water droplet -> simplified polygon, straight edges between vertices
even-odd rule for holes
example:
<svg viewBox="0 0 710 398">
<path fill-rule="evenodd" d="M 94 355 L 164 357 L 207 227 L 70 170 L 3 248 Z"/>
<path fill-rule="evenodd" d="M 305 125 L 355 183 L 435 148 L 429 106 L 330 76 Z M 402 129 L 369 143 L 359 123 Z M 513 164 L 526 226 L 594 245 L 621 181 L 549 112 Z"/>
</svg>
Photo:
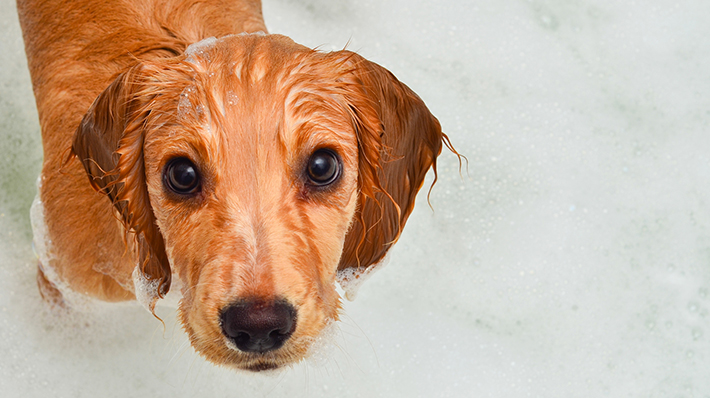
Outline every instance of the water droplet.
<svg viewBox="0 0 710 398">
<path fill-rule="evenodd" d="M 188 86 L 181 92 L 177 108 L 178 112 L 178 117 L 182 118 L 192 111 L 192 103 L 190 97 L 194 94 L 196 90 L 194 86 Z"/>
<path fill-rule="evenodd" d="M 688 311 L 690 311 L 692 313 L 696 313 L 698 310 L 698 306 L 696 303 L 692 302 L 688 304 Z"/>
<path fill-rule="evenodd" d="M 233 92 L 229 92 L 227 95 L 227 104 L 231 106 L 236 105 L 239 99 L 237 95 Z"/>
<path fill-rule="evenodd" d="M 692 332 L 692 336 L 694 341 L 697 341 L 701 339 L 703 335 L 703 330 L 698 328 L 694 328 Z"/>
</svg>

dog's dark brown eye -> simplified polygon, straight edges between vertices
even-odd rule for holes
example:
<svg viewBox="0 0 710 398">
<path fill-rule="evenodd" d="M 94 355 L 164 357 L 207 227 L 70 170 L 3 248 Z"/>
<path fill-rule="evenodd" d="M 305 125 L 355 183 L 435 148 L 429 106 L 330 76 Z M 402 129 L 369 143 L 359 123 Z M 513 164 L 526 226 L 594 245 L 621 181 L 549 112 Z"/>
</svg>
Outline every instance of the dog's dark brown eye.
<svg viewBox="0 0 710 398">
<path fill-rule="evenodd" d="M 165 168 L 164 177 L 164 183 L 168 189 L 176 193 L 185 195 L 194 193 L 198 191 L 200 186 L 200 177 L 196 167 L 188 158 L 177 158 L 170 161 Z"/>
<path fill-rule="evenodd" d="M 331 184 L 338 179 L 341 173 L 341 165 L 340 160 L 337 154 L 331 150 L 327 149 L 319 149 L 312 154 L 308 161 L 307 170 L 308 178 L 313 185 L 322 186 Z"/>
</svg>

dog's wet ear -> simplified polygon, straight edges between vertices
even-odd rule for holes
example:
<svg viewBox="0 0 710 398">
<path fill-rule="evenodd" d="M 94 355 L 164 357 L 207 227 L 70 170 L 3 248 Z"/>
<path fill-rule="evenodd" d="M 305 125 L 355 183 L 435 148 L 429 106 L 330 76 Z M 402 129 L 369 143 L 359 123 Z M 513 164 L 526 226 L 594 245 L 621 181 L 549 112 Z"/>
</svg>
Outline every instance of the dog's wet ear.
<svg viewBox="0 0 710 398">
<path fill-rule="evenodd" d="M 134 241 L 138 254 L 137 276 L 148 282 L 147 286 L 153 286 L 155 291 L 147 294 L 136 287 L 136 296 L 144 298 L 143 303 L 152 312 L 156 301 L 168 292 L 171 282 L 171 270 L 165 251 L 163 238 L 157 226 L 147 190 L 143 148 L 146 132 L 146 119 L 149 115 L 153 95 L 147 87 L 147 79 L 144 65 L 140 64 L 120 74 L 96 99 L 84 117 L 75 134 L 72 151 L 82 163 L 86 171 L 91 185 L 98 191 L 106 195 L 116 209 L 125 228 L 126 238 Z"/>
<path fill-rule="evenodd" d="M 398 239 L 413 208 L 416 196 L 430 167 L 436 172 L 436 159 L 440 152 L 443 144 L 452 149 L 438 122 L 418 96 L 391 73 L 382 67 L 348 51 L 337 52 L 340 57 L 347 56 L 344 64 L 348 65 L 351 81 L 345 97 L 356 131 L 359 149 L 359 207 L 347 236 L 338 270 L 339 281 L 347 291 L 349 286 L 356 287 L 384 258 L 387 252 Z M 350 298 L 354 297 L 354 291 L 349 294 Z"/>
</svg>

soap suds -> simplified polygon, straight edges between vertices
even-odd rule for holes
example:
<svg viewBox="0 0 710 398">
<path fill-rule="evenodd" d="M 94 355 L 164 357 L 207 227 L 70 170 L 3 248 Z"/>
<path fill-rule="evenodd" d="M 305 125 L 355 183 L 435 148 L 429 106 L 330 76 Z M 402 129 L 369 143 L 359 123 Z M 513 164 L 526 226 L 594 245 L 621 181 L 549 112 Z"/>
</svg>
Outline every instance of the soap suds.
<svg viewBox="0 0 710 398">
<path fill-rule="evenodd" d="M 89 312 L 94 310 L 96 300 L 82 294 L 76 292 L 63 282 L 51 265 L 53 259 L 51 254 L 52 242 L 49 237 L 44 214 L 44 206 L 41 200 L 41 175 L 37 180 L 37 186 L 38 192 L 34 199 L 30 209 L 30 218 L 33 235 L 32 248 L 39 262 L 38 266 L 40 267 L 45 277 L 62 295 L 63 300 L 67 307 L 80 312 Z"/>
<path fill-rule="evenodd" d="M 389 251 L 380 261 L 365 268 L 347 268 L 337 272 L 336 279 L 339 284 L 345 293 L 345 298 L 351 301 L 355 300 L 358 291 L 364 282 L 368 279 L 377 271 L 381 269 L 389 263 Z"/>
<path fill-rule="evenodd" d="M 186 59 L 189 63 L 197 64 L 196 57 L 206 60 L 208 63 L 210 60 L 208 54 L 209 50 L 214 46 L 217 41 L 216 37 L 210 37 L 202 40 L 193 44 L 189 45 L 185 51 Z"/>
</svg>

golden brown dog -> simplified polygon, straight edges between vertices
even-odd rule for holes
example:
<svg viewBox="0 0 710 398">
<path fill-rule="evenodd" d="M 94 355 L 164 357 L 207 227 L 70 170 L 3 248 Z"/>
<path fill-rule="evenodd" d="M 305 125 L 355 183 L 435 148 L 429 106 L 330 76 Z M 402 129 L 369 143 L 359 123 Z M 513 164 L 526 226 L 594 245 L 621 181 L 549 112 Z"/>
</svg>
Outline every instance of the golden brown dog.
<svg viewBox="0 0 710 398">
<path fill-rule="evenodd" d="M 62 287 L 104 301 L 140 300 L 151 310 L 176 285 L 181 290 L 180 319 L 195 349 L 211 362 L 252 370 L 275 368 L 301 360 L 324 327 L 338 318 L 340 298 L 335 289 L 336 272 L 367 268 L 379 262 L 397 239 L 411 211 L 427 170 L 434 165 L 446 137 L 420 98 L 381 67 L 347 51 L 326 53 L 308 49 L 281 35 L 267 35 L 258 0 L 137 0 L 95 1 L 18 0 L 18 7 L 42 131 L 44 155 L 40 195 L 47 232 L 44 242 L 47 252 L 37 274 L 41 293 L 47 300 L 64 303 Z"/>
</svg>

